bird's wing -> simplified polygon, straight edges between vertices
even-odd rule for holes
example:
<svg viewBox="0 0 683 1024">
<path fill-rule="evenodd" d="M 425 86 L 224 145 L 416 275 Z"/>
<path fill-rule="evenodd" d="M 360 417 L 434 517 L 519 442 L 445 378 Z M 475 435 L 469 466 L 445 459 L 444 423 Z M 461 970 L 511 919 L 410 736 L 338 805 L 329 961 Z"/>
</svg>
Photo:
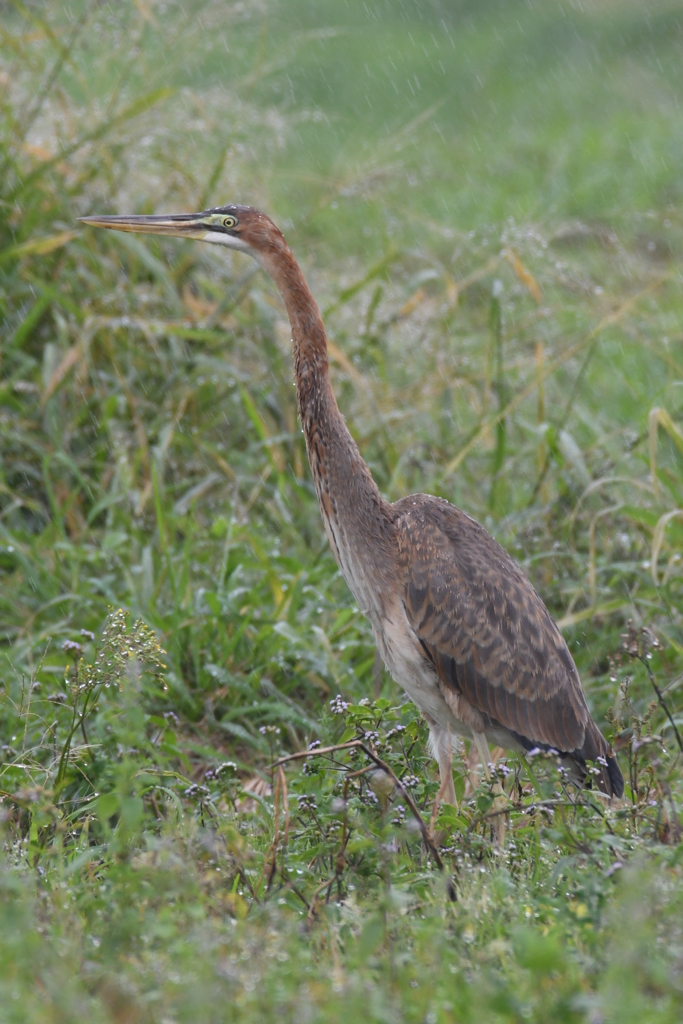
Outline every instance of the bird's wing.
<svg viewBox="0 0 683 1024">
<path fill-rule="evenodd" d="M 417 494 L 394 505 L 406 616 L 426 654 L 433 663 L 442 687 L 448 687 L 529 745 L 546 745 L 560 751 L 594 759 L 608 747 L 590 717 L 578 673 L 563 637 L 534 588 L 514 562 L 480 525 L 445 501 Z"/>
</svg>

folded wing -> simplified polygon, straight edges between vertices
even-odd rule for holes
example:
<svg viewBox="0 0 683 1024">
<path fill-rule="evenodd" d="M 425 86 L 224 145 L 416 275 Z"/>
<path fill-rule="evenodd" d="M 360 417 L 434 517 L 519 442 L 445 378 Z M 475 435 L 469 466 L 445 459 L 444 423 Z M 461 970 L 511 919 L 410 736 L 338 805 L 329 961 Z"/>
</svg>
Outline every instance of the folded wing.
<svg viewBox="0 0 683 1024">
<path fill-rule="evenodd" d="M 477 523 L 445 501 L 418 494 L 396 503 L 397 528 L 406 615 L 426 654 L 434 664 L 440 684 L 464 698 L 490 722 L 501 726 L 527 749 L 535 746 L 552 748 L 575 759 L 579 767 L 601 756 L 607 763 L 597 781 L 603 791 L 620 795 L 624 783 L 610 749 L 590 715 L 576 667 L 560 632 L 534 588 L 502 547 Z"/>
</svg>

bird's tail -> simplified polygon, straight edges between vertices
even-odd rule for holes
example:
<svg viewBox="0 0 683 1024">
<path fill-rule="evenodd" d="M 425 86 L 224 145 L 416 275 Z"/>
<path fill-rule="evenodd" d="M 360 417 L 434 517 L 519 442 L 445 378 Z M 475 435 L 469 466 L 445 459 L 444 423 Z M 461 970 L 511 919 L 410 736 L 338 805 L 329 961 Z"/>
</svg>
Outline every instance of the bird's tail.
<svg viewBox="0 0 683 1024">
<path fill-rule="evenodd" d="M 620 798 L 624 791 L 624 779 L 613 751 L 592 719 L 587 726 L 583 747 L 572 752 L 571 758 L 574 764 L 583 777 L 584 786 L 589 779 L 594 778 L 600 791 L 608 796 Z M 598 770 L 597 776 L 587 772 L 587 761 L 593 762 L 594 767 Z"/>
</svg>

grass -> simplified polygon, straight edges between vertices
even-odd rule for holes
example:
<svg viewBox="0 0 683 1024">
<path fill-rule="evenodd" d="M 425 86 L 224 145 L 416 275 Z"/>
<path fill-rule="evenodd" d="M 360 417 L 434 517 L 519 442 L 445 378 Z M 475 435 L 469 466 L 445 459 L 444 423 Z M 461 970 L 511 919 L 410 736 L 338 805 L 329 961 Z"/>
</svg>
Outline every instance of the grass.
<svg viewBox="0 0 683 1024">
<path fill-rule="evenodd" d="M 673 3 L 533 4 L 365 5 L 297 2 L 254 4 L 3 5 L 0 45 L 0 321 L 2 325 L 0 519 L 0 818 L 5 848 L 0 873 L 0 1001 L 7 1021 L 373 1020 L 382 1021 L 679 1021 L 681 1014 L 681 593 L 682 490 L 681 375 L 680 14 Z M 368 625 L 353 604 L 324 539 L 296 414 L 287 323 L 273 287 L 249 265 L 205 247 L 79 230 L 82 213 L 196 209 L 227 200 L 259 202 L 283 224 L 327 317 L 335 392 L 383 493 L 392 499 L 416 489 L 444 495 L 481 520 L 523 565 L 565 631 L 596 719 L 617 745 L 628 788 L 620 806 L 568 790 L 552 759 L 500 763 L 510 801 L 508 839 L 502 854 L 491 843 L 492 793 L 467 750 L 455 763 L 460 809 L 440 811 L 442 872 L 424 845 L 408 797 L 426 823 L 437 784 L 422 722 L 377 662 Z M 294 752 L 358 740 L 361 746 L 272 765 Z M 386 802 L 373 756 L 403 781 Z"/>
</svg>

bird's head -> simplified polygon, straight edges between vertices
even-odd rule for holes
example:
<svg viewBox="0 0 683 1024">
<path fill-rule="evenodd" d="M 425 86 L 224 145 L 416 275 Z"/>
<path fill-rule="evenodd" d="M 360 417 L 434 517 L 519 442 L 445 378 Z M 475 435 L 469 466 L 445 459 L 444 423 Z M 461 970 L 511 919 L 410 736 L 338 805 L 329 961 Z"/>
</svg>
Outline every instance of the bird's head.
<svg viewBox="0 0 683 1024">
<path fill-rule="evenodd" d="M 248 253 L 258 259 L 266 258 L 286 246 L 282 233 L 264 213 L 252 207 L 235 205 L 228 205 L 193 214 L 138 216 L 94 216 L 79 218 L 83 223 L 93 226 L 128 232 L 175 236 L 200 240 Z"/>
</svg>

